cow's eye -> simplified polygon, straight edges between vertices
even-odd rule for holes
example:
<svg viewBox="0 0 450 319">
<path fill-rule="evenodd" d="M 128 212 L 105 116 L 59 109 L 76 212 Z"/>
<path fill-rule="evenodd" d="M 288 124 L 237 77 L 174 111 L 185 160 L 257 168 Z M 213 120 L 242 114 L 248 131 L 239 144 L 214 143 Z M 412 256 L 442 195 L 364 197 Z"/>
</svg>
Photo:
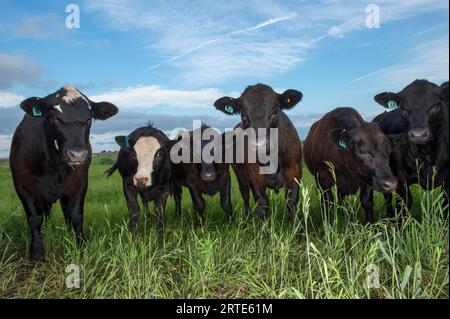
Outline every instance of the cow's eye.
<svg viewBox="0 0 450 319">
<path fill-rule="evenodd" d="M 428 111 L 428 112 L 430 115 L 434 115 L 438 113 L 440 110 L 440 105 L 436 104 L 432 106 Z"/>
</svg>

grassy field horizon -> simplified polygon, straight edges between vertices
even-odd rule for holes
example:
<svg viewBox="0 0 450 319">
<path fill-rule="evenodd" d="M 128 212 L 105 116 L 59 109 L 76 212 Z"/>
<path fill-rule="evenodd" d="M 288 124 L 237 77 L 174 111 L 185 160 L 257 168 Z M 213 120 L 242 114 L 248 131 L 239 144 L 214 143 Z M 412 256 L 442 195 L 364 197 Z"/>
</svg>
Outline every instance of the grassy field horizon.
<svg viewBox="0 0 450 319">
<path fill-rule="evenodd" d="M 85 208 L 85 234 L 88 240 L 81 250 L 76 247 L 73 234 L 66 229 L 59 204 L 54 206 L 51 216 L 45 222 L 42 233 L 46 251 L 47 262 L 34 265 L 28 261 L 29 232 L 22 206 L 15 192 L 7 162 L 0 163 L 0 298 L 293 298 L 449 298 L 449 240 L 448 207 L 443 207 L 443 195 L 438 189 L 427 193 L 414 186 L 414 208 L 401 226 L 385 218 L 383 196 L 376 194 L 375 207 L 377 223 L 373 225 L 364 225 L 364 216 L 357 196 L 351 196 L 334 206 L 332 221 L 327 221 L 322 212 L 318 194 L 313 178 L 305 167 L 301 185 L 301 199 L 295 221 L 286 210 L 283 194 L 270 193 L 271 210 L 268 218 L 263 221 L 243 213 L 242 202 L 235 178 L 233 182 L 232 197 L 235 219 L 230 224 L 221 209 L 217 197 L 206 197 L 207 207 L 204 225 L 198 225 L 188 193 L 184 191 L 181 216 L 175 215 L 173 199 L 168 200 L 163 238 L 158 237 L 153 214 L 140 214 L 137 234 L 130 234 L 128 227 L 128 216 L 119 173 L 106 180 L 103 172 L 116 160 L 109 156 L 96 156 L 90 170 L 90 179 Z M 81 286 L 78 290 L 66 287 L 67 268 L 70 264 L 80 268 Z"/>
</svg>

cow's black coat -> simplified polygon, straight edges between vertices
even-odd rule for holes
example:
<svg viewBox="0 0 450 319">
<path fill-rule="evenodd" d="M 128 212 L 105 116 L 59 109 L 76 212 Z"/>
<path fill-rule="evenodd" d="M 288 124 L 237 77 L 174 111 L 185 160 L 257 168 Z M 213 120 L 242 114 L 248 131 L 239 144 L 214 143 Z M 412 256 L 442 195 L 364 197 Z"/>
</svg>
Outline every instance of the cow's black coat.
<svg viewBox="0 0 450 319">
<path fill-rule="evenodd" d="M 449 188 L 449 119 L 448 82 L 440 86 L 436 85 L 425 80 L 416 80 L 399 93 L 382 93 L 376 96 L 374 100 L 387 108 L 393 100 L 399 108 L 390 112 L 384 113 L 374 119 L 386 134 L 406 134 L 406 138 L 397 138 L 397 142 L 394 146 L 394 156 L 392 160 L 395 173 L 399 178 L 400 185 L 399 194 L 405 199 L 407 206 L 411 206 L 411 197 L 409 193 L 409 186 L 417 182 L 425 189 L 431 189 L 436 187 L 443 186 L 448 202 Z"/>
<path fill-rule="evenodd" d="M 187 187 L 190 193 L 194 209 L 198 214 L 202 217 L 206 207 L 204 199 L 202 195 L 206 195 L 213 196 L 220 192 L 220 200 L 221 206 L 230 220 L 232 216 L 231 189 L 231 180 L 229 170 L 229 164 L 225 163 L 224 149 L 225 139 L 224 135 L 215 137 L 221 139 L 223 143 L 217 143 L 217 147 L 222 147 L 223 159 L 218 163 L 206 163 L 203 158 L 200 163 L 193 163 L 194 156 L 193 152 L 197 151 L 193 146 L 193 142 L 194 130 L 188 133 L 190 148 L 190 159 L 189 163 L 185 163 L 173 164 L 173 174 L 174 194 L 177 212 L 181 215 L 181 208 L 182 186 Z M 201 147 L 198 151 L 203 153 L 205 146 L 212 141 L 202 140 Z M 205 124 L 199 129 L 201 134 L 208 128 Z"/>
<path fill-rule="evenodd" d="M 361 203 L 366 213 L 367 222 L 373 222 L 373 189 L 386 193 L 395 190 L 397 186 L 397 179 L 393 176 L 389 163 L 391 152 L 391 143 L 387 136 L 382 132 L 377 124 L 366 123 L 356 110 L 349 108 L 339 108 L 330 112 L 312 126 L 304 145 L 305 161 L 309 169 L 316 179 L 318 185 L 324 192 L 324 199 L 328 212 L 332 201 L 331 188 L 336 184 L 339 195 L 344 196 L 356 193 L 361 188 Z M 335 179 L 328 164 L 334 165 Z"/>
<path fill-rule="evenodd" d="M 301 165 L 302 157 L 301 142 L 296 129 L 284 111 L 292 108 L 302 100 L 303 96 L 301 92 L 294 90 L 288 90 L 281 94 L 277 94 L 270 86 L 259 84 L 247 88 L 239 98 L 224 97 L 215 102 L 215 108 L 229 115 L 241 115 L 241 122 L 234 130 L 251 128 L 255 130 L 262 129 L 266 130 L 265 146 L 270 149 L 269 129 L 274 128 L 278 129 L 278 171 L 271 175 L 261 175 L 260 170 L 261 163 L 248 163 L 248 142 L 245 146 L 244 163 L 234 163 L 232 166 L 236 174 L 246 211 L 249 212 L 249 201 L 251 188 L 256 205 L 257 214 L 261 217 L 266 216 L 269 204 L 267 193 L 267 187 L 278 191 L 285 186 L 288 207 L 292 215 L 296 213 L 299 196 L 299 184 L 302 174 L 302 169 Z M 261 145 L 249 145 L 253 147 L 261 147 Z"/>
<path fill-rule="evenodd" d="M 107 103 L 94 103 L 73 87 L 66 87 L 44 98 L 31 98 L 21 103 L 21 108 L 27 113 L 17 128 L 13 137 L 10 156 L 10 164 L 15 188 L 25 210 L 31 232 L 30 258 L 35 261 L 44 258 L 44 247 L 41 237 L 41 227 L 44 215 L 49 214 L 54 202 L 60 200 L 66 223 L 72 225 L 79 243 L 83 236 L 83 217 L 84 201 L 88 184 L 88 171 L 91 160 L 91 149 L 89 138 L 92 118 L 104 120 L 116 114 L 118 110 L 114 105 Z"/>
</svg>

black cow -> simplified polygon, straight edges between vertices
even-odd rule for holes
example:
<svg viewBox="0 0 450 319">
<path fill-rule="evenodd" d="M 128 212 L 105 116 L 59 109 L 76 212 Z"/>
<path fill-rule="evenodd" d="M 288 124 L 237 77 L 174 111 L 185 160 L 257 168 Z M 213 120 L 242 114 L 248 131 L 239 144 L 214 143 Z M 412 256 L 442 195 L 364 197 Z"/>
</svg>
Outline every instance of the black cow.
<svg viewBox="0 0 450 319">
<path fill-rule="evenodd" d="M 236 174 L 242 196 L 244 200 L 245 210 L 249 213 L 249 197 L 251 188 L 257 208 L 256 210 L 259 217 L 265 217 L 268 209 L 269 202 L 266 190 L 270 188 L 278 191 L 285 186 L 288 207 L 291 213 L 295 215 L 299 198 L 299 182 L 302 176 L 302 169 L 301 164 L 302 158 L 301 143 L 296 129 L 283 110 L 290 110 L 302 100 L 302 93 L 294 90 L 288 90 L 282 94 L 276 93 L 271 87 L 261 84 L 248 87 L 239 98 L 223 97 L 215 102 L 215 108 L 229 115 L 241 115 L 241 122 L 234 131 L 252 129 L 256 131 L 262 130 L 266 133 L 261 137 L 257 131 L 256 138 L 253 142 L 246 139 L 244 145 L 236 145 L 236 153 L 244 148 L 244 163 L 235 162 L 232 166 Z M 260 158 L 254 163 L 249 162 L 249 147 L 258 152 L 267 152 L 271 147 L 271 142 L 278 147 L 278 154 L 275 154 L 278 165 L 272 174 L 261 174 L 261 168 L 267 167 L 267 162 L 262 162 Z M 278 129 L 278 141 L 272 141 L 269 137 L 270 129 Z"/>
<path fill-rule="evenodd" d="M 443 186 L 448 202 L 449 188 L 449 132 L 448 83 L 439 86 L 425 80 L 416 80 L 399 93 L 381 93 L 375 97 L 375 101 L 387 108 L 394 108 L 394 111 L 379 116 L 375 121 L 380 123 L 383 130 L 387 135 L 400 132 L 407 132 L 409 141 L 415 145 L 407 149 L 417 148 L 417 159 L 420 164 L 420 169 L 417 177 L 421 186 L 426 189 L 430 189 L 434 187 Z"/>
<path fill-rule="evenodd" d="M 331 189 L 336 184 L 339 196 L 344 196 L 355 194 L 360 189 L 360 201 L 366 213 L 367 222 L 372 223 L 374 219 L 373 214 L 373 189 L 387 194 L 397 189 L 397 180 L 393 175 L 389 163 L 391 152 L 391 144 L 389 139 L 380 129 L 378 124 L 366 123 L 358 112 L 351 108 L 339 108 L 330 112 L 312 126 L 304 145 L 305 161 L 310 171 L 315 177 L 318 185 L 324 192 L 324 200 L 327 212 L 329 212 L 332 199 Z M 329 166 L 330 162 L 334 167 L 335 175 L 334 177 Z"/>
<path fill-rule="evenodd" d="M 443 99 L 447 106 L 448 108 L 449 106 L 449 92 L 450 94 L 449 87 L 449 83 L 448 81 L 444 83 L 440 87 L 444 89 L 442 96 L 442 100 Z"/>
<path fill-rule="evenodd" d="M 170 151 L 171 143 L 167 136 L 161 131 L 155 128 L 151 125 L 137 129 L 127 137 L 123 136 L 118 136 L 115 138 L 117 143 L 121 148 L 116 162 L 106 173 L 109 178 L 118 169 L 123 181 L 123 189 L 129 213 L 131 231 L 135 231 L 138 217 L 140 210 L 138 202 L 138 195 L 140 196 L 145 206 L 151 201 L 155 202 L 157 214 L 157 227 L 160 232 L 163 228 L 163 220 L 167 199 L 171 192 L 171 172 Z"/>
<path fill-rule="evenodd" d="M 202 127 L 194 131 L 178 134 L 186 140 L 181 143 L 189 143 L 183 146 L 181 152 L 189 150 L 189 161 L 177 164 L 173 164 L 173 172 L 174 194 L 177 212 L 181 215 L 181 208 L 182 186 L 188 187 L 192 200 L 194 210 L 202 217 L 205 210 L 205 202 L 202 195 L 204 194 L 212 196 L 220 192 L 220 200 L 221 206 L 231 221 L 232 215 L 231 190 L 231 180 L 229 170 L 229 164 L 225 163 L 224 149 L 225 143 L 225 135 L 213 134 L 206 139 L 200 141 L 200 146 L 197 150 L 194 146 L 193 140 L 195 133 L 203 134 L 209 127 L 203 124 Z M 214 139 L 221 141 L 215 146 L 221 148 L 222 156 L 221 161 L 206 161 L 201 155 L 209 145 L 213 145 Z M 196 157 L 200 159 L 197 164 L 193 161 Z M 210 155 L 214 156 L 214 149 L 211 149 Z"/>
<path fill-rule="evenodd" d="M 44 247 L 41 237 L 41 227 L 44 215 L 48 215 L 54 203 L 60 200 L 66 223 L 71 225 L 75 232 L 79 244 L 83 237 L 83 217 L 84 201 L 88 183 L 88 170 L 90 165 L 92 152 L 89 138 L 92 119 L 105 120 L 115 115 L 118 111 L 117 107 L 109 103 L 94 103 L 74 87 L 68 86 L 44 98 L 30 98 L 21 103 L 21 108 L 27 113 L 17 128 L 12 141 L 10 157 L 10 164 L 15 187 L 26 212 L 31 233 L 30 259 L 34 261 L 44 258 Z"/>
</svg>

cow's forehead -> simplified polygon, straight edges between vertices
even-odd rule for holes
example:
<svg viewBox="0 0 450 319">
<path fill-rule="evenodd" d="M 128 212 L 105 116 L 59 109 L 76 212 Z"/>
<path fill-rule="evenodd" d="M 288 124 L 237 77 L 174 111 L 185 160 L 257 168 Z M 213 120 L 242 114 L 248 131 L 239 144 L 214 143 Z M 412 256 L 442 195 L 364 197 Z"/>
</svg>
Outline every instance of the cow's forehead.
<svg viewBox="0 0 450 319">
<path fill-rule="evenodd" d="M 403 90 L 401 94 L 406 100 L 410 102 L 411 106 L 417 105 L 420 106 L 424 103 L 431 102 L 438 98 L 439 94 L 438 87 L 429 82 L 417 81 Z"/>
<path fill-rule="evenodd" d="M 382 133 L 378 126 L 369 124 L 356 129 L 355 130 L 355 136 L 357 140 L 361 140 L 371 144 L 377 144 L 382 143 L 387 139 L 386 135 Z"/>
<path fill-rule="evenodd" d="M 241 100 L 243 101 L 244 106 L 268 105 L 273 106 L 271 105 L 277 102 L 277 96 L 271 87 L 264 85 L 259 84 L 254 86 L 248 87 L 241 96 Z"/>
<path fill-rule="evenodd" d="M 92 112 L 91 108 L 90 103 L 87 98 L 78 91 L 75 87 L 71 86 L 67 86 L 60 89 L 56 94 L 53 101 L 53 107 L 55 116 L 66 122 L 79 121 L 85 121 L 92 118 Z"/>
</svg>

